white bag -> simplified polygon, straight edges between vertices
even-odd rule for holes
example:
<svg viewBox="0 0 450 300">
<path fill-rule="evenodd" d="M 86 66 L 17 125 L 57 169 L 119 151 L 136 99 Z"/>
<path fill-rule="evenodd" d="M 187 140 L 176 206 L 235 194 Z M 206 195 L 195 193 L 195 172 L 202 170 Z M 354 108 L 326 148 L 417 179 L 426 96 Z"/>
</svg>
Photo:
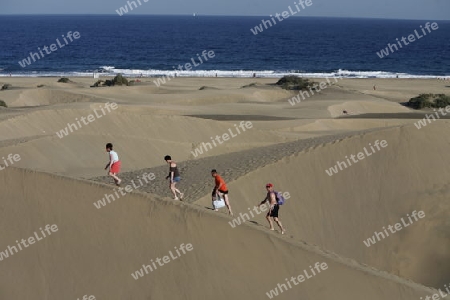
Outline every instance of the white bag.
<svg viewBox="0 0 450 300">
<path fill-rule="evenodd" d="M 217 209 L 221 208 L 225 206 L 225 202 L 223 198 L 220 198 L 219 195 L 216 199 L 218 200 L 214 200 L 213 203 L 214 208 Z"/>
</svg>

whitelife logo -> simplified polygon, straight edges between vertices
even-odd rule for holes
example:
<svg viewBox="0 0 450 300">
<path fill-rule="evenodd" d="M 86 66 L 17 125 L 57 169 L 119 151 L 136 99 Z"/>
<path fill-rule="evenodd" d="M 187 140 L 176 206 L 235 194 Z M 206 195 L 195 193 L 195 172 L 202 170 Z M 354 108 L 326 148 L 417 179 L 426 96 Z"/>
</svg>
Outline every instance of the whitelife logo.
<svg viewBox="0 0 450 300">
<path fill-rule="evenodd" d="M 428 115 L 428 114 L 425 115 L 426 117 L 414 123 L 417 129 L 421 129 L 422 127 L 426 127 L 427 125 L 431 123 L 431 120 L 435 121 L 438 119 L 440 119 L 440 116 L 436 109 L 432 109 L 434 110 L 434 114 L 436 115 L 437 119 L 433 116 L 433 114 Z M 438 110 L 441 114 L 442 116 L 446 116 L 448 112 L 449 114 L 450 112 L 450 105 L 448 106 L 446 106 L 445 109 L 446 112 L 444 112 L 444 108 L 439 108 Z M 428 124 L 427 123 L 428 120 Z"/>
<path fill-rule="evenodd" d="M 86 295 L 85 294 L 81 300 L 96 300 L 95 296 L 91 295 L 90 296 Z M 80 300 L 80 298 L 77 298 L 77 300 Z"/>
<path fill-rule="evenodd" d="M 104 109 L 105 107 L 108 113 L 112 110 L 116 110 L 118 107 L 117 103 L 113 102 L 111 105 L 108 101 L 104 107 L 100 106 L 100 110 L 102 114 L 97 113 L 97 109 L 94 109 L 94 114 L 91 114 L 86 117 L 81 117 L 81 120 L 75 119 L 76 123 L 67 123 L 67 127 L 66 127 L 58 132 L 56 132 L 56 135 L 61 139 L 64 137 L 69 135 L 69 131 L 70 129 L 70 134 L 77 130 L 81 128 L 82 128 L 82 123 L 81 125 L 80 120 L 85 125 L 87 125 L 102 117 L 106 115 L 106 111 Z"/>
<path fill-rule="evenodd" d="M 372 245 L 376 245 L 374 244 L 378 241 L 376 240 L 381 241 L 381 239 L 386 239 L 384 238 L 389 237 L 389 232 L 391 233 L 392 234 L 397 232 L 401 230 L 406 227 L 410 226 L 414 222 L 412 219 L 413 217 L 416 222 L 419 220 L 418 217 L 421 219 L 425 217 L 425 215 L 424 211 L 414 211 L 411 213 L 411 217 L 408 213 L 407 216 L 409 223 L 405 222 L 404 218 L 400 218 L 402 223 L 396 223 L 394 226 L 390 225 L 388 227 L 389 231 L 383 226 L 384 235 L 383 232 L 374 232 L 374 235 L 363 242 L 366 246 L 366 247 L 370 247 Z M 402 225 L 403 224 L 404 227 L 402 227 Z"/>
<path fill-rule="evenodd" d="M 260 20 L 263 22 L 259 25 L 254 27 L 249 30 L 255 35 L 264 31 L 264 28 L 267 29 L 277 24 L 276 20 L 275 20 L 276 17 L 280 23 L 284 20 L 298 13 L 303 9 L 304 10 L 308 7 L 312 5 L 312 0 L 308 0 L 304 1 L 303 0 L 299 0 L 298 3 L 294 2 L 297 11 L 292 10 L 291 6 L 288 6 L 289 11 L 283 11 L 281 14 L 277 13 L 275 15 L 275 18 L 272 15 L 270 15 L 271 19 L 267 20 Z M 302 9 L 298 6 L 301 5 Z"/>
<path fill-rule="evenodd" d="M 134 6 L 134 8 L 137 8 L 138 6 L 135 1 L 127 1 L 127 5 L 121 7 L 117 10 L 116 11 L 119 16 L 121 16 L 127 13 L 128 13 L 128 8 L 129 6 L 130 10 L 131 12 L 133 10 L 132 3 Z M 140 0 L 137 0 L 139 4 L 139 6 L 142 6 L 142 4 Z M 146 3 L 150 0 L 141 0 L 145 3 Z M 128 7 L 127 6 L 128 4 Z"/>
<path fill-rule="evenodd" d="M 284 292 L 283 288 L 287 291 L 292 288 L 291 281 L 295 286 L 303 282 L 307 279 L 314 278 L 312 277 L 316 276 L 323 271 L 328 269 L 328 265 L 324 262 L 320 263 L 316 262 L 314 266 L 315 267 L 310 266 L 310 273 L 306 270 L 307 269 L 303 270 L 304 275 L 301 274 L 296 277 L 292 276 L 291 279 L 285 278 L 286 284 L 282 284 L 278 283 L 276 288 L 271 290 L 268 292 L 266 292 L 266 295 L 271 299 L 280 294 Z"/>
<path fill-rule="evenodd" d="M 142 176 L 137 176 L 138 182 L 139 180 L 139 185 L 135 184 L 134 180 L 135 179 L 131 180 L 131 185 L 128 185 L 124 187 L 126 188 L 119 187 L 118 190 L 114 190 L 114 194 L 104 194 L 104 196 L 102 199 L 95 202 L 92 204 L 98 209 L 99 209 L 105 206 L 109 203 L 113 202 L 119 199 L 123 196 L 127 196 L 127 193 L 131 193 L 134 189 L 136 190 L 144 186 L 156 178 L 155 174 L 153 173 L 143 173 Z M 141 179 L 141 177 L 145 181 L 145 185 Z"/>
<path fill-rule="evenodd" d="M 365 153 L 361 152 L 360 151 L 357 155 L 351 154 L 350 157 L 354 164 L 364 159 L 369 156 L 373 155 L 376 151 L 374 147 L 378 149 L 379 152 L 381 150 L 380 145 L 383 149 L 384 148 L 388 146 L 388 144 L 386 140 L 381 140 L 383 141 L 376 140 L 373 147 L 371 143 L 369 143 L 369 146 L 372 151 L 373 152 L 369 152 L 365 146 L 363 149 Z M 348 156 L 345 156 L 346 160 L 349 165 L 347 167 L 347 164 L 343 161 L 337 161 L 337 164 L 333 167 L 332 167 L 325 171 L 329 176 L 333 176 L 333 175 L 338 173 L 340 168 L 341 172 L 343 170 L 342 166 L 345 168 L 347 168 L 352 165 L 352 164 Z M 357 157 L 358 159 L 354 158 Z"/>
<path fill-rule="evenodd" d="M 334 83 L 330 81 L 328 77 L 325 78 L 327 82 L 323 81 L 318 84 L 314 84 L 307 88 L 311 91 L 311 95 L 307 92 L 309 91 L 305 91 L 301 90 L 298 94 L 290 99 L 288 99 L 288 101 L 291 105 L 292 106 L 299 103 L 303 100 L 305 100 L 305 96 L 308 98 L 312 95 L 314 95 L 314 90 L 318 93 L 330 86 L 332 86 Z M 340 77 L 333 77 L 336 83 L 338 78 L 342 80 L 344 78 Z M 301 95 L 302 99 L 299 99 Z"/>
<path fill-rule="evenodd" d="M 58 228 L 56 224 L 51 225 L 51 226 L 47 224 L 44 229 L 40 228 L 39 227 L 41 235 L 40 236 L 38 232 L 34 232 L 34 236 L 32 236 L 26 239 L 21 239 L 21 241 L 16 240 L 17 247 L 15 246 L 10 246 L 8 245 L 6 250 L 2 252 L 0 252 L 0 261 L 2 261 L 7 258 L 8 258 L 10 254 L 11 256 L 17 253 L 22 250 L 22 245 L 24 248 L 28 248 L 31 245 L 43 239 L 49 235 L 58 231 Z M 18 246 L 19 250 L 17 248 Z M 15 252 L 12 251 L 14 250 Z"/>
<path fill-rule="evenodd" d="M 168 76 L 166 75 L 153 81 L 154 84 L 158 87 L 167 82 L 176 77 L 177 71 L 191 71 L 192 67 L 196 67 L 208 61 L 208 57 L 211 59 L 215 57 L 215 55 L 214 51 L 210 50 L 211 51 L 203 50 L 201 57 L 202 56 L 204 60 L 204 62 L 198 53 L 196 54 L 199 63 L 197 65 L 195 58 L 192 57 L 191 60 L 192 64 L 190 63 L 186 63 L 183 65 L 179 64 L 177 69 L 173 68 L 174 72 Z M 185 70 L 182 69 L 184 68 Z"/>
<path fill-rule="evenodd" d="M 416 41 L 416 36 L 418 40 L 427 35 L 427 34 L 424 28 L 420 25 L 421 30 L 424 35 L 420 35 L 417 31 L 418 30 L 414 30 L 414 34 L 409 34 L 407 38 L 403 36 L 402 35 L 401 42 L 402 40 L 404 46 L 406 46 L 415 41 Z M 380 51 L 375 54 L 377 54 L 379 58 L 381 58 L 389 56 L 389 50 L 393 53 L 399 50 L 399 49 L 395 43 L 393 44 L 388 43 L 387 47 L 385 49 L 381 49 Z M 432 30 L 436 30 L 439 28 L 437 23 L 435 22 L 432 23 L 428 22 L 425 25 L 426 30 L 427 28 L 428 33 L 431 33 L 430 27 Z M 398 38 L 396 38 L 397 43 L 400 48 L 402 48 L 402 45 Z M 409 43 L 405 40 L 408 39 Z"/>
<path fill-rule="evenodd" d="M 16 162 L 18 162 L 22 159 L 21 158 L 19 154 L 14 154 L 14 156 L 11 152 L 7 157 L 7 159 L 4 158 L 6 157 L 2 157 L 3 162 L 4 164 L 4 168 L 1 164 L 0 167 L 0 171 L 6 169 L 8 167 L 13 165 L 15 161 Z M 9 164 L 8 162 L 9 160 Z"/>
<path fill-rule="evenodd" d="M 67 36 L 62 35 L 65 44 L 62 44 L 59 39 L 59 38 L 56 39 L 57 45 L 55 44 L 51 44 L 50 47 L 44 46 L 42 50 L 39 46 L 38 49 L 39 53 L 34 52 L 30 52 L 30 56 L 29 56 L 21 61 L 18 62 L 21 67 L 24 68 L 32 63 L 31 59 L 35 62 L 37 57 L 37 61 L 38 60 L 46 56 L 43 52 L 43 49 L 47 55 L 51 54 L 51 53 L 56 51 L 59 49 L 64 47 L 69 44 L 69 43 L 66 38 L 67 38 L 72 42 L 77 39 L 81 37 L 80 33 L 76 30 L 72 35 L 72 31 L 68 31 Z M 49 51 L 48 49 L 50 49 L 50 53 Z M 59 48 L 57 46 L 58 44 Z"/>
<path fill-rule="evenodd" d="M 190 243 L 189 243 L 185 245 L 184 243 L 179 246 L 181 248 L 174 247 L 175 251 L 178 256 L 175 256 L 172 252 L 172 250 L 169 251 L 170 257 L 167 255 L 162 258 L 162 259 L 158 257 L 155 260 L 158 264 L 161 267 L 170 262 L 172 257 L 172 261 L 178 258 L 182 255 L 180 251 L 184 254 L 186 254 L 186 251 L 191 251 L 194 249 L 192 244 Z M 149 274 L 149 271 L 152 272 L 157 269 L 157 266 L 155 262 L 151 258 L 151 265 L 147 265 L 143 264 L 141 269 L 131 274 L 132 277 L 136 280 L 137 280 L 142 277 L 143 277 L 147 274 Z"/>
<path fill-rule="evenodd" d="M 250 130 L 253 126 L 252 122 L 248 121 L 247 122 L 243 121 L 241 121 L 239 125 L 235 124 L 234 124 L 237 134 L 233 134 L 233 132 L 231 128 L 228 129 L 229 134 L 224 132 L 221 136 L 217 135 L 215 136 L 217 137 L 210 137 L 211 140 L 215 148 L 216 146 L 217 148 L 216 140 L 220 145 L 222 144 L 230 139 L 230 135 L 232 139 L 240 134 L 242 129 L 242 132 L 246 132 L 246 128 Z M 206 153 L 208 150 L 212 150 L 213 148 L 212 144 L 208 142 L 203 142 L 201 146 L 196 148 L 193 152 L 192 150 L 191 152 L 195 158 L 204 152 Z M 239 128 L 240 126 L 241 130 Z M 220 139 L 222 138 L 223 140 Z"/>
<path fill-rule="evenodd" d="M 444 284 L 445 289 L 448 294 L 445 294 L 441 289 L 437 290 L 440 292 L 438 293 L 436 293 L 430 296 L 431 295 L 427 295 L 425 298 L 421 297 L 420 296 L 420 300 L 440 300 L 447 297 L 450 293 L 449 287 L 450 285 L 450 283 L 448 287 L 447 284 Z"/>
</svg>

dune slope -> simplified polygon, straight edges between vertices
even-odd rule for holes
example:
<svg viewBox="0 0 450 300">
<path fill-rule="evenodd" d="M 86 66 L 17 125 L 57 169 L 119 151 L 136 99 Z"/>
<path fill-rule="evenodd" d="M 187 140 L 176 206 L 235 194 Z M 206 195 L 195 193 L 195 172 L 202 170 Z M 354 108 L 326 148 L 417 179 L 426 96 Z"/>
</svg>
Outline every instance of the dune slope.
<svg viewBox="0 0 450 300">
<path fill-rule="evenodd" d="M 285 277 L 297 276 L 316 262 L 326 262 L 328 269 L 281 294 L 277 299 L 414 299 L 432 292 L 428 289 L 388 274 L 363 267 L 330 254 L 322 253 L 312 247 L 294 243 L 263 231 L 244 226 L 233 229 L 227 224 L 228 219 L 193 206 L 165 201 L 146 195 L 130 194 L 100 209 L 96 209 L 92 202 L 111 192 L 110 188 L 98 184 L 20 169 L 9 168 L 0 172 L 0 183 L 10 188 L 0 190 L 2 212 L 1 225 L 10 229 L 2 235 L 0 249 L 5 249 L 21 238 L 27 238 L 47 224 L 57 224 L 58 231 L 0 262 L 0 289 L 2 299 L 76 299 L 86 294 L 93 295 L 98 299 L 264 299 L 267 292 L 283 282 Z M 136 280 L 130 274 L 157 257 L 162 257 L 183 243 L 191 243 L 194 249 Z M 17 282 L 27 282 L 21 288 L 17 290 Z"/>
<path fill-rule="evenodd" d="M 265 197 L 265 182 L 272 182 L 279 191 L 289 192 L 291 197 L 281 209 L 280 217 L 290 234 L 297 239 L 309 242 L 355 260 L 429 286 L 441 287 L 448 282 L 449 271 L 449 232 L 448 213 L 450 205 L 447 200 L 450 195 L 448 146 L 450 142 L 448 134 L 450 123 L 446 120 L 433 123 L 419 130 L 413 125 L 363 133 L 295 154 L 242 176 L 229 184 L 231 199 L 235 212 L 246 212 Z M 363 151 L 364 147 L 371 153 L 369 143 L 374 144 L 376 140 L 386 140 L 388 146 L 357 162 L 329 176 L 325 171 L 334 166 L 337 161 L 346 161 L 345 157 Z M 378 236 L 375 243 L 368 246 L 363 242 L 379 232 L 400 222 L 402 229 L 390 231 Z M 412 222 L 407 218 L 414 212 L 424 211 L 425 217 Z M 264 215 L 260 214 L 251 220 L 267 226 Z M 210 196 L 206 196 L 195 203 L 201 205 L 210 205 Z"/>
</svg>

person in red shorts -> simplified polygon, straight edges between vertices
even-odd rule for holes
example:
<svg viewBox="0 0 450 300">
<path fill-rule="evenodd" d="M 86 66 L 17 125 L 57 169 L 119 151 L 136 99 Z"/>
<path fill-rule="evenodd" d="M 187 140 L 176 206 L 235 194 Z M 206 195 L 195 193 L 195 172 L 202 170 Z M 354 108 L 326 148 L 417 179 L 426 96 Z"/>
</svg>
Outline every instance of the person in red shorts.
<svg viewBox="0 0 450 300">
<path fill-rule="evenodd" d="M 109 168 L 108 175 L 112 177 L 113 178 L 116 185 L 120 187 L 121 179 L 117 177 L 117 175 L 120 171 L 121 165 L 117 152 L 114 151 L 112 143 L 107 143 L 106 146 L 106 151 L 108 152 L 109 156 L 109 161 L 106 165 L 105 170 Z"/>
<path fill-rule="evenodd" d="M 223 197 L 226 205 L 228 209 L 230 215 L 233 216 L 233 215 L 230 203 L 228 197 L 228 189 L 225 182 L 221 176 L 219 175 L 215 169 L 214 168 L 211 172 L 212 177 L 214 177 L 215 181 L 215 186 L 212 192 L 212 197 L 214 202 L 215 196 L 216 198 L 218 194 L 221 198 L 223 194 Z"/>
</svg>

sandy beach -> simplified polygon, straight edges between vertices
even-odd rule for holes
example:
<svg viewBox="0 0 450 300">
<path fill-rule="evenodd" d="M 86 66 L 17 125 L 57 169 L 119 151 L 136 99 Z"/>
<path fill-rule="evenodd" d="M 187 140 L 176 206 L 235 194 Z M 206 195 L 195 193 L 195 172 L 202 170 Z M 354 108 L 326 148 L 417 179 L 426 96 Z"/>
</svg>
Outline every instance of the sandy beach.
<svg viewBox="0 0 450 300">
<path fill-rule="evenodd" d="M 90 87 L 97 79 L 73 76 L 70 83 L 59 83 L 55 77 L 0 77 L 0 86 L 10 83 L 11 88 L 0 91 L 0 98 L 8 107 L 0 107 L 0 170 L 1 225 L 10 228 L 0 239 L 0 279 L 3 283 L 0 299 L 77 299 L 79 291 L 90 291 L 98 299 L 272 299 L 267 293 L 303 272 L 310 275 L 316 262 L 325 263 L 328 268 L 272 297 L 279 299 L 366 299 L 409 300 L 432 295 L 448 283 L 449 239 L 448 210 L 450 193 L 448 155 L 450 121 L 446 115 L 419 128 L 416 123 L 434 111 L 411 109 L 404 105 L 411 98 L 425 93 L 450 94 L 450 81 L 431 79 L 340 79 L 307 96 L 280 88 L 276 78 L 176 78 L 158 87 L 154 83 L 155 78 L 140 78 L 135 86 Z M 282 236 L 278 227 L 270 231 L 263 212 L 235 227 L 229 226 L 233 219 L 240 218 L 265 198 L 267 182 L 273 183 L 277 191 L 290 193 L 290 197 L 280 208 L 280 219 L 288 231 Z M 227 183 L 234 216 L 228 216 L 225 207 L 216 212 L 211 207 L 211 192 L 214 184 L 210 169 L 217 169 Z M 108 157 L 104 147 L 107 142 L 113 143 L 122 163 L 122 188 L 130 186 L 130 190 L 122 195 L 104 169 Z M 56 224 L 59 231 L 7 257 L 1 253 L 47 224 Z M 186 194 L 182 202 L 173 200 L 166 177 L 170 169 L 163 158 L 170 154 L 178 165 L 182 180 L 177 186 Z M 193 249 L 167 262 L 138 279 L 130 275 L 183 244 L 192 244 Z M 136 184 L 144 174 L 153 174 L 153 179 Z M 115 200 L 98 204 L 107 195 Z M 325 78 L 312 78 L 317 83 L 329 81 Z M 383 232 L 384 238 L 375 237 L 374 232 Z M 17 153 L 21 160 L 7 159 Z M 423 219 L 412 216 L 423 211 Z M 385 140 L 387 147 L 376 147 Z M 375 243 L 366 246 L 373 236 Z"/>
</svg>

